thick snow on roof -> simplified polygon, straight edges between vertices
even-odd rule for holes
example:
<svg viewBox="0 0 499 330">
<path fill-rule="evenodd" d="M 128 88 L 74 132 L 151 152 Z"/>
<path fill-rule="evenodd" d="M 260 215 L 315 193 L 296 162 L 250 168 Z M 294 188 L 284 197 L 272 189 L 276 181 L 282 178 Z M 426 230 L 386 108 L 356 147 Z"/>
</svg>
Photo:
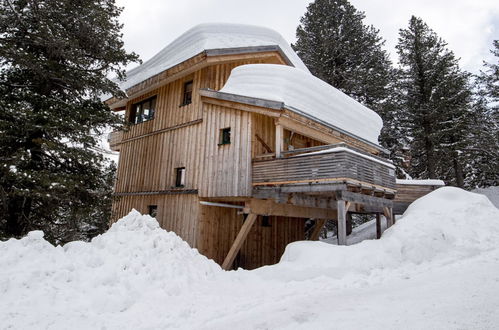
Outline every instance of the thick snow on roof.
<svg viewBox="0 0 499 330">
<path fill-rule="evenodd" d="M 383 124 L 381 119 L 376 113 L 330 85 L 307 72 L 289 66 L 268 64 L 250 64 L 234 68 L 226 84 L 220 91 L 222 92 L 257 98 L 283 102 L 285 106 L 296 112 L 341 129 L 373 143 L 378 145 L 378 138 Z"/>
<path fill-rule="evenodd" d="M 124 90 L 135 85 L 196 55 L 206 50 L 227 49 L 245 47 L 268 46 L 278 46 L 296 68 L 309 72 L 304 64 L 294 52 L 287 41 L 277 32 L 268 28 L 250 25 L 219 23 L 208 23 L 198 25 L 190 29 L 164 48 L 152 58 L 141 65 L 127 72 L 127 76 L 126 81 L 120 83 L 120 88 Z"/>
</svg>

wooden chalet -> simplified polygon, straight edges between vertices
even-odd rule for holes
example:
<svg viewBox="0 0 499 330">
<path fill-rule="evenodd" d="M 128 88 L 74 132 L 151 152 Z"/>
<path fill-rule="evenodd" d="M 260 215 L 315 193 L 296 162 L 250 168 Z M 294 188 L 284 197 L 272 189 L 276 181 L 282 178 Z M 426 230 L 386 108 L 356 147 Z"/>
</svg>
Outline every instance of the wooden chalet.
<svg viewBox="0 0 499 330">
<path fill-rule="evenodd" d="M 359 120 L 360 131 L 352 133 L 347 125 L 341 125 L 341 107 L 355 107 L 372 117 L 377 116 L 348 97 L 329 86 L 327 93 L 336 94 L 339 104 L 331 100 L 332 116 L 287 102 L 301 92 L 293 90 L 297 80 L 311 90 L 307 95 L 314 102 L 314 89 L 326 88 L 306 68 L 282 37 L 273 31 L 253 26 L 206 24 L 191 29 L 149 61 L 129 72 L 127 80 L 122 86 L 128 98 L 106 100 L 113 110 L 124 111 L 130 126 L 125 130 L 111 133 L 110 140 L 112 149 L 120 152 L 113 210 L 114 221 L 127 214 L 132 208 L 155 217 L 163 228 L 175 232 L 192 246 L 227 269 L 242 267 L 248 269 L 278 262 L 287 244 L 296 240 L 316 239 L 327 220 L 337 221 L 339 244 L 346 244 L 347 219 L 354 213 L 372 213 L 385 216 L 389 227 L 394 221 L 394 210 L 401 214 L 410 202 L 425 192 L 416 188 L 405 194 L 398 204 L 397 197 L 405 186 L 397 185 L 393 166 L 380 146 L 361 131 L 370 131 L 370 120 L 362 122 L 362 118 L 344 118 L 344 122 Z M 287 99 L 272 98 L 273 89 L 285 89 Z M 310 218 L 315 224 L 307 234 L 304 225 Z M 289 89 L 279 79 L 291 74 Z M 262 82 L 262 88 L 254 90 L 252 85 Z M 311 102 L 312 106 L 325 107 Z"/>
</svg>

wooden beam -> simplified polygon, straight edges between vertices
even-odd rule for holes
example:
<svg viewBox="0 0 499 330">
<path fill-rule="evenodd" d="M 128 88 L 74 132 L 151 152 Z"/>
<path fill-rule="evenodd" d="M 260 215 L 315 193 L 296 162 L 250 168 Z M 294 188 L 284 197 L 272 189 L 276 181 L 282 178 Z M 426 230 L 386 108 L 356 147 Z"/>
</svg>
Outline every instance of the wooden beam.
<svg viewBox="0 0 499 330">
<path fill-rule="evenodd" d="M 281 153 L 283 150 L 283 142 L 284 130 L 282 125 L 276 124 L 275 126 L 276 130 L 275 135 L 275 149 L 276 158 L 281 158 Z"/>
<path fill-rule="evenodd" d="M 376 215 L 376 238 L 379 239 L 380 239 L 382 234 L 381 227 L 381 217 L 379 212 L 377 212 Z"/>
<path fill-rule="evenodd" d="M 320 208 L 308 207 L 293 205 L 292 204 L 278 203 L 272 200 L 251 199 L 250 201 L 246 202 L 244 213 L 254 213 L 264 215 L 269 215 L 290 217 L 307 218 L 330 219 L 336 219 L 337 217 L 335 210 Z"/>
<path fill-rule="evenodd" d="M 346 234 L 346 218 L 345 201 L 339 200 L 337 201 L 337 205 L 338 233 L 338 245 L 347 245 Z"/>
<path fill-rule="evenodd" d="M 311 234 L 310 235 L 309 240 L 313 240 L 314 241 L 318 240 L 321 232 L 327 221 L 326 219 L 316 219 L 315 225 Z"/>
<path fill-rule="evenodd" d="M 258 142 L 262 143 L 261 144 L 268 153 L 273 153 L 272 149 L 268 146 L 264 140 L 257 134 L 255 134 L 255 136 Z"/>
<path fill-rule="evenodd" d="M 338 191 L 336 194 L 338 199 L 357 203 L 371 206 L 375 206 L 392 207 L 394 201 L 383 198 L 372 196 L 362 194 L 348 191 L 344 190 L 345 191 Z"/>
<path fill-rule="evenodd" d="M 315 208 L 334 209 L 336 208 L 336 201 L 333 197 L 329 196 L 312 196 L 299 193 L 298 194 L 292 193 L 280 193 L 278 188 L 275 189 L 270 188 L 266 189 L 253 189 L 253 197 L 259 199 L 271 199 L 278 203 L 291 204 L 295 205 Z"/>
<path fill-rule="evenodd" d="M 227 270 L 231 268 L 235 258 L 240 250 L 241 247 L 248 235 L 251 229 L 257 218 L 257 214 L 249 213 L 245 221 L 231 247 L 222 265 L 223 270 Z"/>
</svg>

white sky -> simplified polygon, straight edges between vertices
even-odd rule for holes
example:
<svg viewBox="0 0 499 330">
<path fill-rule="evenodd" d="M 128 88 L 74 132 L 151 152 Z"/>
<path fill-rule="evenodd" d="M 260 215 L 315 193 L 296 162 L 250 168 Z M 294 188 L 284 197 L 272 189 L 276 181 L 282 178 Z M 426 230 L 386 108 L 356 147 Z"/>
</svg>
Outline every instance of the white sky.
<svg viewBox="0 0 499 330">
<path fill-rule="evenodd" d="M 288 42 L 294 42 L 296 28 L 310 0 L 151 0 L 117 0 L 118 5 L 125 7 L 121 19 L 125 25 L 123 31 L 126 50 L 138 53 L 142 60 L 147 60 L 182 33 L 197 24 L 209 22 L 226 22 L 259 25 L 269 27 L 281 33 Z M 448 42 L 448 46 L 461 60 L 460 65 L 466 70 L 476 73 L 480 70 L 483 60 L 494 61 L 489 52 L 492 47 L 492 41 L 499 38 L 499 0 L 349 0 L 357 9 L 365 12 L 366 16 L 365 22 L 376 27 L 386 41 L 386 48 L 391 54 L 392 60 L 396 60 L 395 48 L 400 28 L 406 28 L 411 15 L 419 16 L 441 37 Z"/>
</svg>

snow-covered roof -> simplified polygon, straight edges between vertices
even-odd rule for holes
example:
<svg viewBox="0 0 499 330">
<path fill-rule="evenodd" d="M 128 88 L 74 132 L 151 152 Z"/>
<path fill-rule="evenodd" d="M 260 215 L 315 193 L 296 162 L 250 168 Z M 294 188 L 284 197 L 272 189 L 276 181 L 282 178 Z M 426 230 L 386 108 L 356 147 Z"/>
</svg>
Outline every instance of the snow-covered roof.
<svg viewBox="0 0 499 330">
<path fill-rule="evenodd" d="M 413 180 L 412 179 L 408 180 L 404 179 L 396 179 L 396 184 L 416 185 L 430 185 L 445 186 L 445 185 L 444 181 L 436 179 Z"/>
<path fill-rule="evenodd" d="M 283 102 L 286 108 L 318 121 L 338 128 L 377 145 L 380 132 L 383 124 L 381 118 L 374 112 L 340 91 L 306 71 L 284 65 L 264 64 L 251 64 L 236 67 L 232 71 L 228 80 L 220 92 L 274 101 Z"/>
<path fill-rule="evenodd" d="M 180 36 L 153 57 L 139 66 L 127 72 L 127 79 L 119 84 L 121 89 L 125 90 L 145 80 L 193 57 L 204 51 L 264 46 L 278 46 L 291 63 L 294 66 L 308 73 L 308 69 L 292 49 L 289 44 L 280 34 L 273 30 L 268 28 L 250 25 L 219 23 L 207 23 L 195 26 Z"/>
</svg>

